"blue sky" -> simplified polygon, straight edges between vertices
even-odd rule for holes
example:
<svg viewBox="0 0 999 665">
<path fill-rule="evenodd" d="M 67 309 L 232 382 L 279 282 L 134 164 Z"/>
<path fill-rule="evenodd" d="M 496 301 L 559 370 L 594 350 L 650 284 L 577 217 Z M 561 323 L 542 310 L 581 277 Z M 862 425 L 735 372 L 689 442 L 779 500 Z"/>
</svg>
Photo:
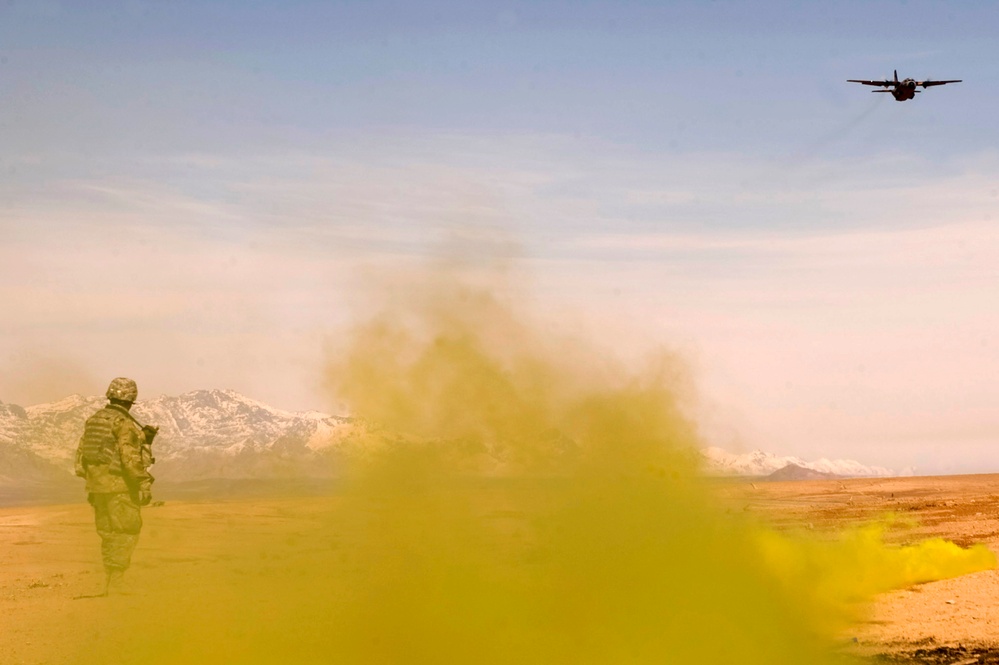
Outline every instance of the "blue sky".
<svg viewBox="0 0 999 665">
<path fill-rule="evenodd" d="M 591 3 L 86 3 L 12 3 L 0 30 L 5 52 L 4 82 L 23 143 L 90 152 L 286 149 L 361 131 L 579 134 L 654 151 L 728 150 L 776 157 L 796 153 L 829 132 L 841 131 L 873 102 L 868 90 L 842 85 L 844 78 L 890 76 L 893 67 L 917 77 L 966 77 L 977 85 L 949 91 L 950 99 L 919 100 L 930 109 L 883 109 L 899 142 L 922 139 L 921 153 L 948 157 L 977 145 L 974 130 L 942 134 L 941 129 L 987 119 L 995 10 L 986 3 Z M 844 144 L 831 147 L 846 154 L 865 154 L 863 139 L 885 133 L 869 122 Z M 62 103 L 75 106 L 70 118 L 59 112 Z"/>
<path fill-rule="evenodd" d="M 999 470 L 999 419 L 989 410 L 997 395 L 999 320 L 993 309 L 998 260 L 995 35 L 999 33 L 999 8 L 977 2 L 711 3 L 28 2 L 0 4 L 0 293 L 9 316 L 0 326 L 0 400 L 24 404 L 98 389 L 111 376 L 131 372 L 154 394 L 213 386 L 234 388 L 286 408 L 337 408 L 318 388 L 325 342 L 353 317 L 374 274 L 423 260 L 448 238 L 474 236 L 517 265 L 541 309 L 579 320 L 596 338 L 630 348 L 662 344 L 682 349 L 702 383 L 705 437 L 734 451 L 756 447 L 801 456 L 851 456 L 866 462 L 930 472 Z M 845 79 L 889 77 L 895 68 L 902 77 L 964 79 L 902 103 Z M 131 303 L 109 318 L 99 313 L 109 297 Z"/>
</svg>

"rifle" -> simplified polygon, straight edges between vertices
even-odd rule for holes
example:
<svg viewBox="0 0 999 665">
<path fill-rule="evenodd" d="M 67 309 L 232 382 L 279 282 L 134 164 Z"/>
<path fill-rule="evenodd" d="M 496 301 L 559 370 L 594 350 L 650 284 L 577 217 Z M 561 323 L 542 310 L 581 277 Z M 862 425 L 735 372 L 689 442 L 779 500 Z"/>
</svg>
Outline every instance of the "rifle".
<svg viewBox="0 0 999 665">
<path fill-rule="evenodd" d="M 144 468 L 155 463 L 155 459 L 152 455 L 152 443 L 159 430 L 159 426 L 145 425 L 141 427 L 145 440 L 140 446 L 140 454 Z"/>
</svg>

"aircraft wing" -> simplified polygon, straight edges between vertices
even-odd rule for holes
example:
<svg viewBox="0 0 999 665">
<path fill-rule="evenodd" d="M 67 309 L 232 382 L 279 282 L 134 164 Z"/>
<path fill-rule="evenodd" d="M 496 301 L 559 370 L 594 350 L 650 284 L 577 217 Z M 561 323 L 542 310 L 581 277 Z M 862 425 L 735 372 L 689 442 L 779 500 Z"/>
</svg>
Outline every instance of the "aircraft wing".
<svg viewBox="0 0 999 665">
<path fill-rule="evenodd" d="M 886 80 L 879 81 L 873 80 L 852 80 L 852 79 L 847 82 L 853 82 L 860 83 L 864 85 L 879 86 L 887 87 L 895 85 L 896 81 Z"/>
<path fill-rule="evenodd" d="M 917 86 L 918 85 L 925 88 L 928 87 L 952 83 L 962 82 L 962 80 L 944 80 L 940 81 L 934 80 L 928 80 L 921 82 L 917 82 Z"/>
</svg>

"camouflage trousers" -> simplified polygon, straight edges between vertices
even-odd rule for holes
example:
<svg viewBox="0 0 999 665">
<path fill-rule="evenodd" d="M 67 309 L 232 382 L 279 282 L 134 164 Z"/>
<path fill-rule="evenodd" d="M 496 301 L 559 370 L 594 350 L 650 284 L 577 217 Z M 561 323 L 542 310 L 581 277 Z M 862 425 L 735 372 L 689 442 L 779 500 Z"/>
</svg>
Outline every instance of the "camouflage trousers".
<svg viewBox="0 0 999 665">
<path fill-rule="evenodd" d="M 140 509 L 129 493 L 91 493 L 88 498 L 94 508 L 97 531 L 102 540 L 102 555 L 104 566 L 109 573 L 116 570 L 123 571 L 129 567 L 132 554 L 137 543 L 142 524 Z"/>
</svg>

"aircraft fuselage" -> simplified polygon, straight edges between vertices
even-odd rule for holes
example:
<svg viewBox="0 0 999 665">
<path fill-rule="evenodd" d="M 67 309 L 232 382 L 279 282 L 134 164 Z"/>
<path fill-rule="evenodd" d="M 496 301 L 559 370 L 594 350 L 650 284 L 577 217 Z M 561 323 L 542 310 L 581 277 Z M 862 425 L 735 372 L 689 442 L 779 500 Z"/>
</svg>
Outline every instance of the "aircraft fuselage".
<svg viewBox="0 0 999 665">
<path fill-rule="evenodd" d="M 916 93 L 916 81 L 913 79 L 905 79 L 897 84 L 891 92 L 896 101 L 904 101 L 913 99 Z"/>
</svg>

